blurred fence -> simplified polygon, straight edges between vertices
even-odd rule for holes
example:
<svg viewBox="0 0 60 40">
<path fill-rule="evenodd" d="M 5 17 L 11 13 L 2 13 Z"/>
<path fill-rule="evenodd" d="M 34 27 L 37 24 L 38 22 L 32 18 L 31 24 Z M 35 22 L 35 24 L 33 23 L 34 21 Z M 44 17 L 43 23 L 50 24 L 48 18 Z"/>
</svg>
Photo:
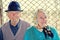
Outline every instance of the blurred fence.
<svg viewBox="0 0 60 40">
<path fill-rule="evenodd" d="M 47 23 L 48 21 L 48 25 L 51 25 L 57 28 L 59 34 L 60 30 L 59 32 L 60 28 L 60 0 L 14 0 L 17 1 L 20 3 L 21 9 L 25 10 L 22 12 L 22 14 L 21 19 L 26 21 L 30 23 L 31 25 L 35 25 L 36 20 L 35 19 L 35 14 L 38 9 L 43 9 L 47 15 L 48 19 Z M 3 11 L 2 14 L 3 15 L 2 18 L 2 24 L 4 24 L 8 19 L 6 15 L 5 9 L 6 10 L 7 9 L 9 4 L 12 0 L 2 0 L 1 4 L 2 3 L 3 3 L 2 6 Z"/>
</svg>

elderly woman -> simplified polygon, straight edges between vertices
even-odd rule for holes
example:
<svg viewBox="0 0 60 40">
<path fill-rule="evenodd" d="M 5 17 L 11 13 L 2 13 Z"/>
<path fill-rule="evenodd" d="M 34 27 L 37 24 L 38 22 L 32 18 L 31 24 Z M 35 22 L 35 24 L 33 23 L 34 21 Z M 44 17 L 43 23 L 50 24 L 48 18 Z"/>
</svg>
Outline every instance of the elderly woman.
<svg viewBox="0 0 60 40">
<path fill-rule="evenodd" d="M 32 26 L 26 30 L 24 37 L 24 40 L 59 40 L 59 37 L 57 32 L 55 28 L 51 28 L 53 27 L 47 25 L 47 18 L 45 14 L 42 10 L 39 9 L 37 12 L 37 20 L 36 18 L 37 22 L 37 26 Z"/>
</svg>

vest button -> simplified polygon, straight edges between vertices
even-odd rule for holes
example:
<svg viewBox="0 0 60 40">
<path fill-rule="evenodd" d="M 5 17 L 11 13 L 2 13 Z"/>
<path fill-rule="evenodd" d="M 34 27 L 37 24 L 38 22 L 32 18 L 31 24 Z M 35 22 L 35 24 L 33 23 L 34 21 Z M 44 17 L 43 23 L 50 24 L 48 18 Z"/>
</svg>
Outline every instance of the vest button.
<svg viewBox="0 0 60 40">
<path fill-rule="evenodd" d="M 14 40 L 16 40 L 15 38 Z"/>
</svg>

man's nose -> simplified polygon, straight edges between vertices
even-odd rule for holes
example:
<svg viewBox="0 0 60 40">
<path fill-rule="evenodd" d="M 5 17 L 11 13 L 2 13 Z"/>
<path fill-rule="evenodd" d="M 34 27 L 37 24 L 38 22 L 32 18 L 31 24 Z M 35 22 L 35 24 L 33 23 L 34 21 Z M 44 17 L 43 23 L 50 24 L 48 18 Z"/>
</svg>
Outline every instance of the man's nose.
<svg viewBox="0 0 60 40">
<path fill-rule="evenodd" d="M 13 13 L 13 17 L 15 14 L 16 13 Z"/>
</svg>

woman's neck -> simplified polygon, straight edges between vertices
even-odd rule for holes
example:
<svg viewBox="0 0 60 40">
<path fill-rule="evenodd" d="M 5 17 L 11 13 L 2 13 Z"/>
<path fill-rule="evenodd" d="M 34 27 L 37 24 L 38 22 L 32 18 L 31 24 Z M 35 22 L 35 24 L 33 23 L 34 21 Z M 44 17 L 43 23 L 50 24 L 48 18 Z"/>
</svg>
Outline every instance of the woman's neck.
<svg viewBox="0 0 60 40">
<path fill-rule="evenodd" d="M 43 30 L 43 29 L 38 23 L 37 28 L 41 33 Z"/>
<path fill-rule="evenodd" d="M 42 29 L 42 28 L 38 23 L 37 27 L 38 29 Z"/>
</svg>

